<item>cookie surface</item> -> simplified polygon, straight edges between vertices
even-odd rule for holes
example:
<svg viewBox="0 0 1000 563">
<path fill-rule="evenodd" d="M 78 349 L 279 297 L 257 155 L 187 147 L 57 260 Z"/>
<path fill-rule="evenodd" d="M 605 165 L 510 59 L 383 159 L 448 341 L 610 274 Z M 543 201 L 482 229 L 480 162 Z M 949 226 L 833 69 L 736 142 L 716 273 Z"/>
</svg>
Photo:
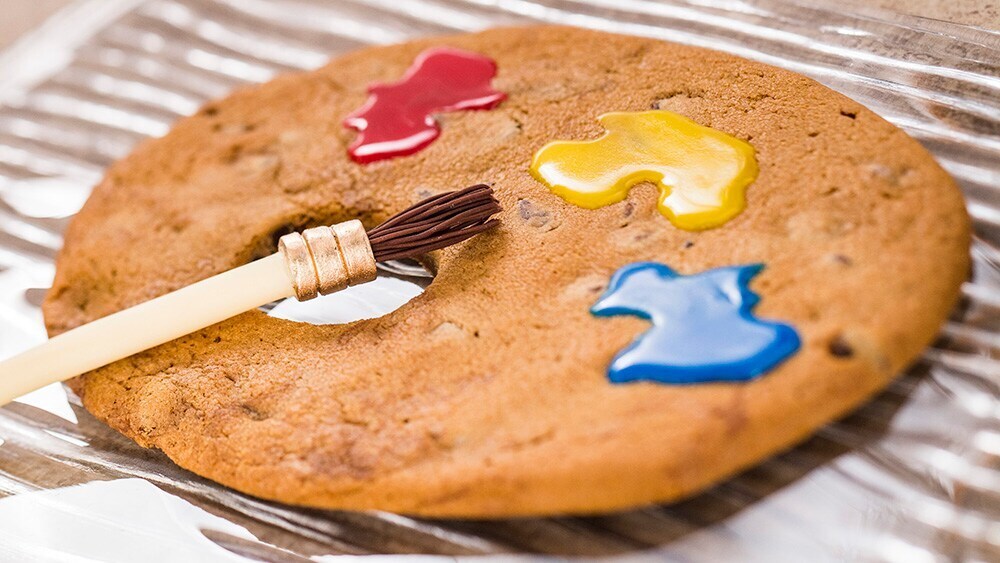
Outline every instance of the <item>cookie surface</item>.
<svg viewBox="0 0 1000 563">
<path fill-rule="evenodd" d="M 424 293 L 385 317 L 339 326 L 315 326 L 249 313 L 80 377 L 70 383 L 90 412 L 144 446 L 159 448 L 182 467 L 255 496 L 317 507 L 388 510 L 423 515 L 484 517 L 602 511 L 682 498 L 797 442 L 883 387 L 922 352 L 949 313 L 968 270 L 969 224 L 958 188 L 917 142 L 858 104 L 802 76 L 728 55 L 651 40 L 564 28 L 534 27 L 430 39 L 351 53 L 314 72 L 282 77 L 209 105 L 113 166 L 69 228 L 43 312 L 52 335 L 274 252 L 276 236 L 302 227 L 360 218 L 370 227 L 428 194 L 491 181 L 504 208 L 500 229 L 428 257 L 437 276 Z M 595 318 L 588 312 L 617 268 L 636 261 L 659 261 L 684 274 L 739 264 L 767 264 L 750 286 L 762 298 L 754 313 L 795 325 L 802 348 L 774 371 L 748 383 L 677 386 L 648 383 L 611 384 L 606 373 L 610 360 L 650 324 L 631 317 Z M 530 176 L 532 154 L 551 139 L 592 139 L 601 133 L 598 114 L 652 108 L 672 111 L 753 144 L 761 171 L 746 193 L 746 210 L 719 228 L 694 233 L 673 227 L 656 209 L 657 189 L 639 184 L 623 202 L 592 210 L 568 204 Z M 346 151 L 356 134 L 340 122 L 365 101 L 367 84 L 397 80 L 422 50 L 447 45 L 484 54 L 499 64 L 493 86 L 509 97 L 495 109 L 442 114 L 440 138 L 413 155 L 359 166 Z"/>
</svg>

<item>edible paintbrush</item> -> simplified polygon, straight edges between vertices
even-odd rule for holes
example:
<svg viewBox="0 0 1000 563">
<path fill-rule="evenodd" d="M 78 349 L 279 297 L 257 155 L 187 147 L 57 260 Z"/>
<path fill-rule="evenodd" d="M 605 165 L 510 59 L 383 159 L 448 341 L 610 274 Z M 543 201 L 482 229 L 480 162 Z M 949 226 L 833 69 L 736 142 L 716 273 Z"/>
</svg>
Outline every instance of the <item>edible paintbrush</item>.
<svg viewBox="0 0 1000 563">
<path fill-rule="evenodd" d="M 41 345 L 0 363 L 0 406 L 26 393 L 51 383 L 65 380 L 175 339 L 276 300 L 294 296 L 301 301 L 376 279 L 376 262 L 414 257 L 461 242 L 496 225 L 493 215 L 501 210 L 489 186 L 481 184 L 464 189 L 430 197 L 403 211 L 366 233 L 360 221 L 352 220 L 334 225 L 313 228 L 281 237 L 276 253 L 60 334 Z"/>
</svg>

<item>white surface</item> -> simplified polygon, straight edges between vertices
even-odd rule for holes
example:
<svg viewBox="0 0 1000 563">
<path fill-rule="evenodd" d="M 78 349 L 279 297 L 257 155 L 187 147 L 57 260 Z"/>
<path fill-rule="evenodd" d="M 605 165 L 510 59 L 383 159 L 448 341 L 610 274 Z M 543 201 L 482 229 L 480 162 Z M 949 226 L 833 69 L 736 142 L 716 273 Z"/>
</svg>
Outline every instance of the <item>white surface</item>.
<svg viewBox="0 0 1000 563">
<path fill-rule="evenodd" d="M 124 479 L 115 481 L 99 481 L 77 486 L 9 497 L 0 500 L 0 561 L 10 562 L 69 563 L 92 561 L 111 563 L 162 563 L 213 561 L 248 561 L 213 543 L 201 533 L 201 529 L 210 529 L 245 539 L 256 540 L 246 529 L 215 516 L 140 479 Z"/>
<path fill-rule="evenodd" d="M 25 216 L 45 219 L 70 217 L 78 212 L 90 194 L 91 186 L 100 179 L 95 176 L 88 182 L 81 182 L 81 180 L 64 177 L 38 178 L 18 181 L 0 179 L 0 199 L 16 211 Z"/>
<path fill-rule="evenodd" d="M 273 317 L 313 324 L 342 324 L 364 319 L 377 318 L 397 309 L 422 292 L 422 288 L 416 284 L 396 278 L 381 276 L 372 282 L 351 287 L 336 293 L 301 302 L 293 298 L 286 299 L 277 304 L 268 314 Z"/>
</svg>

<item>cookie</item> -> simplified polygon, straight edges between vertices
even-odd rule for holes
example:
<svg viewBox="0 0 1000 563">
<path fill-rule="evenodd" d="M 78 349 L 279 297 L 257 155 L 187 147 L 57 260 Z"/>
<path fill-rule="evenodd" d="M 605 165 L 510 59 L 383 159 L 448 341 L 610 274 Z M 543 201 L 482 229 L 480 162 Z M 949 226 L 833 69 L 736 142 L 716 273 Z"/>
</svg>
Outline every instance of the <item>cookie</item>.
<svg viewBox="0 0 1000 563">
<path fill-rule="evenodd" d="M 294 504 L 341 509 L 375 509 L 453 518 L 599 512 L 678 499 L 699 491 L 801 440 L 870 397 L 919 356 L 952 308 L 969 267 L 969 223 L 958 188 L 916 141 L 860 105 L 800 75 L 718 52 L 645 39 L 561 27 L 527 27 L 429 39 L 353 52 L 314 72 L 284 76 L 210 104 L 113 166 L 70 226 L 43 312 L 52 335 L 269 254 L 279 234 L 358 217 L 369 227 L 429 194 L 491 181 L 504 208 L 499 229 L 426 257 L 436 277 L 425 292 L 388 316 L 344 325 L 318 326 L 277 319 L 255 310 L 71 381 L 88 411 L 143 446 L 159 449 L 183 468 L 252 495 Z M 654 381 L 610 382 L 608 367 L 651 323 L 632 316 L 597 317 L 590 312 L 617 270 L 640 261 L 662 264 L 677 276 L 761 263 L 742 279 L 759 298 L 754 316 L 793 327 L 801 345 L 767 373 L 746 381 L 674 385 Z M 702 231 L 674 226 L 658 209 L 659 188 L 648 182 L 633 185 L 622 200 L 588 209 L 556 195 L 529 171 L 535 153 L 552 140 L 594 140 L 604 132 L 599 115 L 653 110 L 668 111 L 752 145 L 758 169 L 741 211 Z M 507 98 L 491 109 L 434 114 L 441 135 L 415 153 L 361 164 L 347 154 L 358 133 L 341 122 L 366 102 L 368 84 L 397 82 L 423 51 L 446 46 L 481 54 L 497 63 L 492 86 Z"/>
</svg>

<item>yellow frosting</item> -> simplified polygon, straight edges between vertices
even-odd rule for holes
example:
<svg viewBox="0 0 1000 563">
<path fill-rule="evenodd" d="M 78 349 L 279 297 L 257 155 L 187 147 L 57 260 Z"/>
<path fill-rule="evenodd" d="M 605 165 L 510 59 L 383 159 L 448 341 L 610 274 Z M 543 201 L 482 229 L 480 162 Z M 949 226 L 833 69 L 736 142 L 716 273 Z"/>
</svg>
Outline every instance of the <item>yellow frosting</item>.
<svg viewBox="0 0 1000 563">
<path fill-rule="evenodd" d="M 702 230 L 720 226 L 740 213 L 745 208 L 745 188 L 757 178 L 758 170 L 753 147 L 746 142 L 668 111 L 651 110 L 638 112 L 614 112 L 601 115 L 598 119 L 607 131 L 601 137 L 590 141 L 554 141 L 547 144 L 535 154 L 531 167 L 532 174 L 566 201 L 585 208 L 594 209 L 621 201 L 635 184 L 647 181 L 656 184 L 660 190 L 658 208 L 675 226 L 687 230 Z"/>
</svg>

